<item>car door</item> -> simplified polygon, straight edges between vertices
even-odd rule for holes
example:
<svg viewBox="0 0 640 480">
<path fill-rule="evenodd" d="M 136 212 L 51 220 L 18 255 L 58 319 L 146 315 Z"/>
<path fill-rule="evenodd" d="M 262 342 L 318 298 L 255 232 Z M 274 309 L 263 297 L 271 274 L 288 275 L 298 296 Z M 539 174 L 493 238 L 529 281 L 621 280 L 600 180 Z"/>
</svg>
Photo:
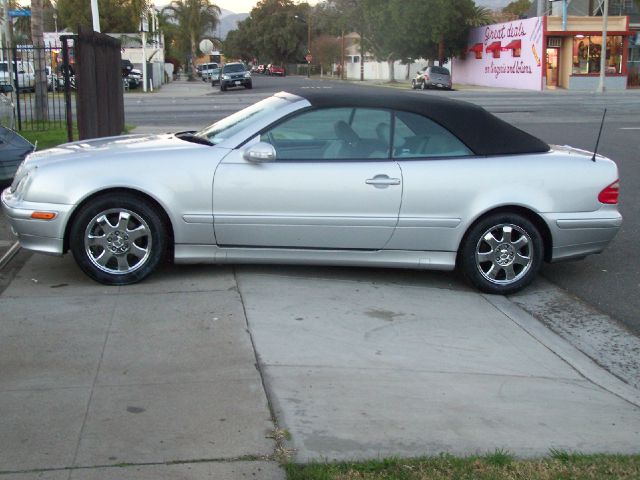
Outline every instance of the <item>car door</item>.
<svg viewBox="0 0 640 480">
<path fill-rule="evenodd" d="M 373 109 L 330 108 L 304 111 L 265 131 L 249 144 L 261 141 L 270 143 L 276 150 L 276 161 L 253 163 L 243 159 L 243 147 L 233 151 L 219 165 L 214 175 L 213 206 L 216 240 L 219 245 L 234 246 L 333 249 L 382 249 L 393 234 L 398 218 L 402 193 L 402 176 L 398 164 L 390 158 L 390 133 L 391 115 L 389 111 Z"/>
<path fill-rule="evenodd" d="M 404 250 L 455 251 L 463 232 L 459 225 L 473 214 L 478 194 L 485 183 L 489 174 L 467 146 L 448 130 L 426 117 L 415 113 L 397 111 L 394 120 L 393 158 L 398 162 L 403 173 L 403 199 L 397 228 L 386 248 Z"/>
</svg>

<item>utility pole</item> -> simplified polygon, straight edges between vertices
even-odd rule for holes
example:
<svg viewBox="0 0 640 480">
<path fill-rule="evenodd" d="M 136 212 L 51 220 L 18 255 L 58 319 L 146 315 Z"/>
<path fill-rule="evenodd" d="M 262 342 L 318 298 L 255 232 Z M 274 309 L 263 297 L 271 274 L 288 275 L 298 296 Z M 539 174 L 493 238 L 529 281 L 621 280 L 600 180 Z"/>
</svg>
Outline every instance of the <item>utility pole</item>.
<svg viewBox="0 0 640 480">
<path fill-rule="evenodd" d="M 99 11 L 98 4 L 98 0 L 91 0 L 91 8 L 92 14 L 93 30 L 96 32 L 101 32 L 100 28 Z"/>
<path fill-rule="evenodd" d="M 603 16 L 602 39 L 599 82 L 597 92 L 604 93 L 605 89 L 606 67 L 607 38 L 608 20 L 608 14 L 609 0 L 604 0 Z"/>
</svg>

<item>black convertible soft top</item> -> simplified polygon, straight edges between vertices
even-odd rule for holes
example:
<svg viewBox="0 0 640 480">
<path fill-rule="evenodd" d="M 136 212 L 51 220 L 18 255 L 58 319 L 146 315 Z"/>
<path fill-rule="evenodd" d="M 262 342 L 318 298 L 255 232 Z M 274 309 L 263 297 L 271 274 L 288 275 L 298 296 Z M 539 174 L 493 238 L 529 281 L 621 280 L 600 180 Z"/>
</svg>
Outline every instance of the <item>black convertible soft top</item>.
<svg viewBox="0 0 640 480">
<path fill-rule="evenodd" d="M 470 103 L 412 91 L 402 92 L 395 92 L 380 88 L 352 87 L 338 90 L 328 89 L 306 89 L 287 92 L 306 99 L 316 108 L 336 107 L 355 107 L 386 108 L 411 112 L 428 117 L 450 131 L 462 141 L 477 155 L 498 155 L 548 152 L 550 148 L 548 144 L 496 117 L 481 107 Z"/>
</svg>

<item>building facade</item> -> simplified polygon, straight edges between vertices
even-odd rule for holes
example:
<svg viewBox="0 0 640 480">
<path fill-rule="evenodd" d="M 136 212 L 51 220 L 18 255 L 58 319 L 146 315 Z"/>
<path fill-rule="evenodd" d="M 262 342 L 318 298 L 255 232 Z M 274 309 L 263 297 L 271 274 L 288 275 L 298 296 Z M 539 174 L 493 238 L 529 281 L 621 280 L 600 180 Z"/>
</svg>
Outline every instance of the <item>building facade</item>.
<svg viewBox="0 0 640 480">
<path fill-rule="evenodd" d="M 601 58 L 603 47 L 602 32 L 603 20 L 601 16 L 579 15 L 549 15 L 475 28 L 470 33 L 467 52 L 453 62 L 453 80 L 457 83 L 520 89 L 537 90 L 561 88 L 571 90 L 594 90 L 599 86 Z M 605 72 L 605 90 L 619 90 L 634 86 L 637 82 L 640 65 L 640 46 L 638 42 L 638 31 L 632 29 L 629 16 L 610 15 L 608 19 L 607 39 L 604 50 L 606 55 Z"/>
</svg>

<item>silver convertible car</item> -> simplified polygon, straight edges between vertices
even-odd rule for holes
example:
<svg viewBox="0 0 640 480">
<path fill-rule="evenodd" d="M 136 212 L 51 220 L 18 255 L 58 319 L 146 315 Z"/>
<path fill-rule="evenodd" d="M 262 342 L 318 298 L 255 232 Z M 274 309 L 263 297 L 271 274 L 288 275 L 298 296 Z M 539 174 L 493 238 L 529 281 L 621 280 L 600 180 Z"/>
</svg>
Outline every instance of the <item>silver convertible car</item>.
<svg viewBox="0 0 640 480">
<path fill-rule="evenodd" d="M 551 146 L 471 104 L 405 92 L 384 93 L 379 90 L 355 89 L 345 92 L 308 90 L 303 93 L 277 93 L 200 131 L 158 135 L 137 135 L 81 141 L 30 154 L 20 167 L 12 185 L 2 193 L 2 205 L 23 248 L 59 255 L 70 250 L 81 269 L 98 282 L 117 285 L 136 283 L 152 273 L 167 256 L 177 263 L 283 263 L 391 267 L 450 270 L 459 267 L 469 281 L 482 291 L 501 294 L 516 292 L 531 282 L 543 262 L 573 259 L 602 251 L 620 229 L 618 169 L 612 160 L 573 148 Z"/>
</svg>

